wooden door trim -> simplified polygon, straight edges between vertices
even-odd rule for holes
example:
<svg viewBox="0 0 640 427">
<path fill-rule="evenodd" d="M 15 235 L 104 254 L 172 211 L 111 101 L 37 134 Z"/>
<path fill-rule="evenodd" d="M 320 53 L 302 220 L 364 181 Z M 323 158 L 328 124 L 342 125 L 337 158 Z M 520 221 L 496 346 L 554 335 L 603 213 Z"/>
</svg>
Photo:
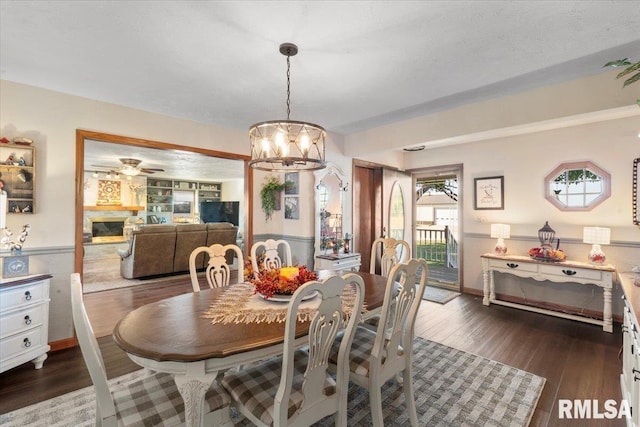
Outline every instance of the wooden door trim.
<svg viewBox="0 0 640 427">
<path fill-rule="evenodd" d="M 244 161 L 244 180 L 245 198 L 244 227 L 245 248 L 250 248 L 252 244 L 253 228 L 252 223 L 253 201 L 253 169 L 248 166 L 251 156 L 202 148 L 130 137 L 107 133 L 76 129 L 76 175 L 75 236 L 74 271 L 83 276 L 83 253 L 84 249 L 83 240 L 84 206 L 84 163 L 85 141 L 89 140 L 159 149 L 188 151 L 214 157 Z"/>
</svg>

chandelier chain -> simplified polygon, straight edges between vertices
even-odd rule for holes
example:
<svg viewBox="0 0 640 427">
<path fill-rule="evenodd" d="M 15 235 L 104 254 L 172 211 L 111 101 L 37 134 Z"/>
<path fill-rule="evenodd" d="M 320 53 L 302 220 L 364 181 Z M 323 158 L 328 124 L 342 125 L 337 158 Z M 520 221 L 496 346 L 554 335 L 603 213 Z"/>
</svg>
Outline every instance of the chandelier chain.
<svg viewBox="0 0 640 427">
<path fill-rule="evenodd" d="M 287 55 L 287 99 L 286 103 L 287 107 L 287 119 L 289 122 L 290 118 L 290 57 L 291 56 Z"/>
</svg>

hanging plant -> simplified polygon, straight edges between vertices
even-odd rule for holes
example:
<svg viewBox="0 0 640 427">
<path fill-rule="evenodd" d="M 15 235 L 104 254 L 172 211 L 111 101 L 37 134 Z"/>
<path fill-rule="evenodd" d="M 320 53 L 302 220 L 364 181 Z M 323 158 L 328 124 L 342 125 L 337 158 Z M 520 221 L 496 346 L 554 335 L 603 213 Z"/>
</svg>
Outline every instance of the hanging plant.
<svg viewBox="0 0 640 427">
<path fill-rule="evenodd" d="M 623 71 L 619 73 L 616 77 L 618 79 L 625 77 L 626 78 L 623 84 L 623 88 L 633 83 L 640 81 L 640 61 L 633 63 L 630 62 L 628 58 L 625 58 L 620 60 L 611 61 L 605 64 L 603 67 L 626 67 Z M 639 107 L 640 105 L 640 98 L 636 101 Z"/>
<path fill-rule="evenodd" d="M 273 213 L 276 207 L 276 197 L 284 190 L 292 187 L 295 183 L 288 181 L 281 183 L 277 177 L 270 175 L 265 178 L 265 182 L 262 187 L 260 193 L 262 210 L 264 211 L 267 221 L 271 219 Z"/>
</svg>

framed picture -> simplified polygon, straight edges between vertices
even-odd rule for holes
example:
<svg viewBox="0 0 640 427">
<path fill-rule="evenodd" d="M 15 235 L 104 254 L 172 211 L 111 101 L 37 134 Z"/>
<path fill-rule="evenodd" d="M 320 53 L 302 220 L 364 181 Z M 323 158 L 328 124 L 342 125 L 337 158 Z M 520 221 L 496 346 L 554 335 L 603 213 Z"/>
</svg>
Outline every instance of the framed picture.
<svg viewBox="0 0 640 427">
<path fill-rule="evenodd" d="M 474 210 L 504 210 L 504 176 L 499 176 L 497 177 L 475 178 L 474 181 Z"/>
<path fill-rule="evenodd" d="M 295 220 L 299 219 L 299 207 L 298 203 L 299 201 L 298 197 L 294 197 L 286 196 L 285 199 L 285 219 L 291 219 Z"/>
<path fill-rule="evenodd" d="M 285 195 L 297 195 L 299 190 L 299 172 L 289 172 L 285 174 L 285 183 L 291 183 L 290 186 L 285 187 Z"/>
<path fill-rule="evenodd" d="M 150 224 L 159 224 L 160 222 L 159 218 L 155 215 L 148 215 L 147 218 L 147 223 Z"/>
<path fill-rule="evenodd" d="M 633 165 L 633 182 L 632 187 L 633 193 L 632 197 L 633 203 L 633 224 L 640 225 L 640 194 L 639 185 L 640 181 L 639 173 L 639 168 L 640 158 L 635 158 Z"/>
</svg>

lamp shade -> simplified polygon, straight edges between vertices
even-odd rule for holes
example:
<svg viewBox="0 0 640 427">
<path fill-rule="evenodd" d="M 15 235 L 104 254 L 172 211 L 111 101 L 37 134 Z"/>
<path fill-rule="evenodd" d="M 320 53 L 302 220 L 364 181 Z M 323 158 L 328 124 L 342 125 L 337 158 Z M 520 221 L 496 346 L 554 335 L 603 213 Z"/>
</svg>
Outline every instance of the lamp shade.
<svg viewBox="0 0 640 427">
<path fill-rule="evenodd" d="M 491 237 L 494 238 L 510 238 L 510 225 L 506 224 L 491 224 Z"/>
<path fill-rule="evenodd" d="M 598 227 L 583 227 L 583 243 L 593 244 L 606 245 L 610 244 L 610 228 Z"/>
</svg>

